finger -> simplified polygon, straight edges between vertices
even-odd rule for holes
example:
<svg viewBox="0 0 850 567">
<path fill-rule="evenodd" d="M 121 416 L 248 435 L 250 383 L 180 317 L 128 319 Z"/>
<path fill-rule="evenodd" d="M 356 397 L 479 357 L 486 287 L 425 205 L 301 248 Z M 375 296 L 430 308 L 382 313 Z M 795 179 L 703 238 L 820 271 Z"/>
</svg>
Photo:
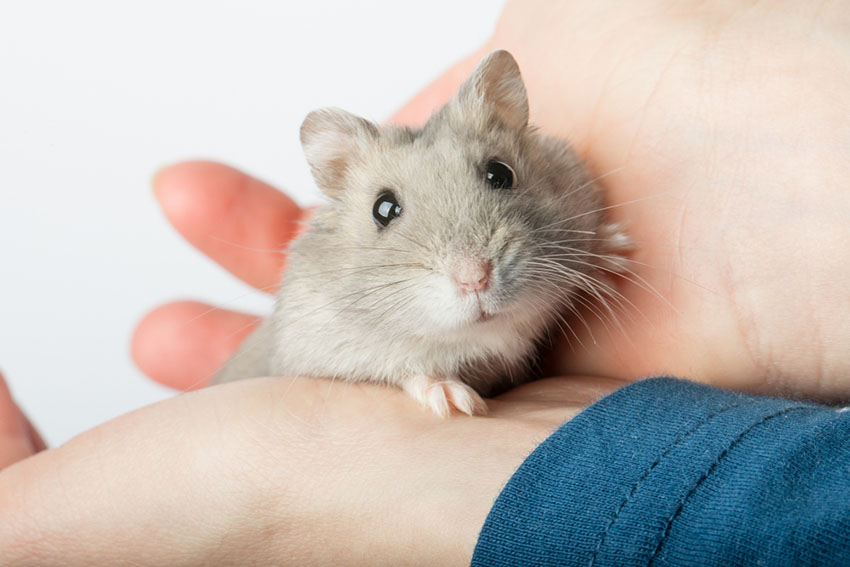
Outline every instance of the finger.
<svg viewBox="0 0 850 567">
<path fill-rule="evenodd" d="M 487 51 L 488 47 L 483 47 L 474 53 L 455 64 L 442 75 L 415 96 L 393 115 L 390 120 L 391 123 L 411 127 L 419 127 L 423 125 L 434 111 L 448 101 L 456 92 L 461 83 L 471 72 Z"/>
<path fill-rule="evenodd" d="M 35 453 L 36 450 L 30 437 L 25 418 L 15 402 L 1 373 L 0 375 L 0 470 Z"/>
<path fill-rule="evenodd" d="M 265 291 L 273 289 L 279 281 L 285 258 L 282 252 L 302 227 L 304 212 L 294 201 L 271 186 L 228 166 L 214 162 L 194 161 L 176 164 L 160 170 L 154 180 L 154 190 L 167 218 L 190 243 L 239 278 L 253 286 Z"/>
<path fill-rule="evenodd" d="M 192 390 L 206 386 L 215 373 L 224 363 L 260 321 L 256 316 L 215 308 L 203 303 L 186 301 L 167 304 L 152 311 L 137 326 L 131 342 L 131 350 L 134 361 L 144 373 L 154 380 L 170 387 L 181 390 Z"/>
<path fill-rule="evenodd" d="M 22 418 L 27 432 L 27 435 L 34 450 L 34 452 L 40 452 L 47 449 L 46 443 L 37 428 L 32 423 L 27 416 L 22 414 Z"/>
</svg>

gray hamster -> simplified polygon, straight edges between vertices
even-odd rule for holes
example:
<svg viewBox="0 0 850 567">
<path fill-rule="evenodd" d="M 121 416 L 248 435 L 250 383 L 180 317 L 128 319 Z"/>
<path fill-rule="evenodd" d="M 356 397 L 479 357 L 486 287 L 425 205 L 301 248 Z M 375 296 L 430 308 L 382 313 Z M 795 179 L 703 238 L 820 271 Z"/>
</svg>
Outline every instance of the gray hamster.
<svg viewBox="0 0 850 567">
<path fill-rule="evenodd" d="M 514 58 L 507 51 L 495 51 L 483 59 L 455 96 L 420 129 L 383 127 L 339 109 L 321 109 L 308 114 L 301 127 L 301 141 L 315 180 L 330 201 L 316 211 L 309 228 L 290 245 L 287 268 L 272 315 L 260 325 L 218 373 L 212 383 L 269 375 L 311 376 L 353 381 L 371 381 L 399 386 L 436 414 L 448 416 L 454 408 L 469 415 L 487 412 L 483 396 L 528 379 L 530 362 L 541 340 L 560 325 L 581 295 L 598 298 L 612 290 L 605 275 L 621 270 L 630 243 L 618 226 L 606 222 L 600 191 L 566 142 L 545 136 L 530 126 L 526 90 Z"/>
</svg>

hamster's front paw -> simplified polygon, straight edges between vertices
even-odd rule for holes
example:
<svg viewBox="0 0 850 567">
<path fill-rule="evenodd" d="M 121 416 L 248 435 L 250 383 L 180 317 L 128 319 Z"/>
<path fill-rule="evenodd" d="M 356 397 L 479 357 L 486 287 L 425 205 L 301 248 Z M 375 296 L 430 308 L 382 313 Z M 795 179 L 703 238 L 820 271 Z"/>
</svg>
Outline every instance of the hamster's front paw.
<svg viewBox="0 0 850 567">
<path fill-rule="evenodd" d="M 443 418 L 449 417 L 452 405 L 458 410 L 468 415 L 481 415 L 487 412 L 487 404 L 475 390 L 455 378 L 437 378 L 426 375 L 418 375 L 407 380 L 403 385 L 403 389 L 426 408 Z"/>
<path fill-rule="evenodd" d="M 621 274 L 630 272 L 628 267 L 630 262 L 626 255 L 634 251 L 635 247 L 634 243 L 626 233 L 622 224 L 618 223 L 611 223 L 602 226 L 597 235 L 602 239 L 606 254 L 602 256 L 603 268 L 608 271 Z"/>
</svg>

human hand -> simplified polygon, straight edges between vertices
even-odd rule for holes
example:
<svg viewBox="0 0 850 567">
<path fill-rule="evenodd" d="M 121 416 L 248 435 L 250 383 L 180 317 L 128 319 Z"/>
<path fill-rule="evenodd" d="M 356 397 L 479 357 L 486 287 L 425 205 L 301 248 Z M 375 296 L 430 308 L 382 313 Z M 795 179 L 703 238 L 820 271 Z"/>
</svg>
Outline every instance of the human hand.
<svg viewBox="0 0 850 567">
<path fill-rule="evenodd" d="M 772 393 L 797 393 L 827 399 L 847 398 L 850 387 L 850 362 L 844 354 L 850 331 L 845 322 L 850 306 L 844 284 L 850 273 L 850 196 L 839 188 L 850 172 L 845 156 L 850 146 L 847 64 L 850 48 L 846 19 L 832 16 L 842 5 L 832 2 L 817 7 L 785 2 L 750 5 L 648 2 L 627 4 L 606 2 L 509 2 L 490 42 L 435 82 L 395 116 L 395 122 L 421 124 L 434 108 L 447 100 L 484 54 L 495 48 L 508 48 L 520 63 L 529 94 L 533 122 L 550 134 L 571 139 L 606 189 L 612 217 L 624 221 L 637 245 L 633 277 L 619 282 L 629 302 L 620 306 L 617 324 L 588 315 L 589 331 L 575 324 L 582 345 L 556 349 L 556 372 L 633 377 L 664 372 L 731 388 Z M 227 169 L 207 164 L 190 164 L 165 171 L 156 187 L 168 217 L 189 240 L 254 286 L 274 286 L 279 276 L 280 255 L 245 254 L 221 240 L 261 249 L 281 249 L 292 235 L 299 213 L 292 202 L 269 187 Z M 188 325 L 184 322 L 210 308 L 185 302 L 160 309 L 142 323 L 135 343 L 136 360 L 149 375 L 172 386 L 203 385 L 248 331 L 252 320 L 230 312 L 216 310 Z M 240 185 L 255 189 L 248 198 L 238 195 Z M 227 219 L 231 202 L 241 220 Z"/>
<path fill-rule="evenodd" d="M 0 471 L 12 464 L 45 449 L 45 443 L 27 418 L 14 401 L 2 374 L 0 374 Z"/>
<path fill-rule="evenodd" d="M 424 411 L 399 390 L 374 385 L 287 378 L 245 380 L 179 396 L 128 414 L 80 435 L 64 445 L 19 462 L 0 473 L 0 541 L 4 566 L 41 565 L 140 565 L 178 567 L 192 565 L 468 565 L 478 533 L 495 498 L 520 463 L 550 432 L 590 403 L 621 386 L 618 381 L 577 377 L 534 382 L 489 402 L 489 417 L 442 420 Z"/>
<path fill-rule="evenodd" d="M 486 51 L 497 48 L 509 49 L 519 62 L 528 90 L 533 122 L 549 133 L 572 140 L 605 187 L 613 218 L 624 221 L 638 245 L 633 270 L 658 293 L 645 292 L 639 282 L 625 280 L 620 290 L 635 306 L 624 306 L 618 325 L 590 319 L 593 338 L 582 336 L 585 348 L 561 349 L 559 372 L 630 377 L 663 372 L 736 389 L 812 396 L 830 400 L 850 397 L 850 359 L 845 355 L 850 336 L 850 298 L 845 283 L 850 276 L 850 194 L 844 188 L 850 178 L 850 97 L 850 28 L 845 2 L 825 2 L 818 5 L 783 1 L 763 3 L 643 2 L 538 2 L 509 2 Z"/>
<path fill-rule="evenodd" d="M 623 281 L 623 288 L 636 306 L 621 317 L 624 332 L 593 321 L 594 338 L 562 362 L 561 368 L 628 376 L 662 370 L 726 386 L 756 390 L 780 389 L 836 398 L 846 392 L 846 364 L 839 348 L 846 340 L 847 301 L 840 287 L 848 268 L 837 260 L 846 257 L 848 200 L 830 189 L 846 178 L 847 116 L 842 94 L 846 89 L 847 34 L 827 3 L 817 15 L 812 6 L 771 4 L 732 8 L 701 4 L 631 6 L 610 2 L 552 4 L 527 2 L 509 4 L 492 42 L 424 93 L 401 117 L 417 117 L 416 106 L 445 100 L 483 52 L 501 46 L 515 53 L 526 78 L 534 121 L 551 134 L 570 137 L 606 185 L 613 214 L 628 221 L 640 248 L 635 269 L 666 301 Z M 202 417 L 210 409 L 256 411 L 252 426 L 266 426 L 255 415 L 277 416 L 276 410 L 307 411 L 324 381 L 250 381 L 171 400 L 89 433 L 60 451 L 48 451 L 0 475 L 3 490 L 39 477 L 32 463 L 80 465 L 75 473 L 45 465 L 41 470 L 80 479 L 82 491 L 100 489 L 84 463 L 112 458 L 109 450 L 125 446 L 131 452 L 153 444 L 185 459 L 204 459 L 223 445 L 180 443 L 169 420 L 182 403 Z M 186 324 L 207 307 L 184 302 L 156 311 L 141 326 L 134 345 L 137 360 L 152 376 L 177 387 L 199 386 L 232 351 L 255 319 L 219 310 Z M 183 189 L 158 189 L 170 216 L 188 219 L 193 211 L 170 200 L 188 199 L 198 216 L 178 226 L 190 240 L 260 288 L 275 283 L 278 275 L 262 265 L 279 265 L 280 257 L 252 258 L 205 238 L 229 212 L 221 208 L 238 182 L 251 184 L 269 199 L 286 199 L 236 172 L 209 164 L 191 164 L 166 171 L 157 185 L 183 179 Z M 230 203 L 255 225 L 223 227 L 233 234 L 220 240 L 258 248 L 282 248 L 281 226 L 293 231 L 299 211 L 280 217 L 241 197 Z M 329 392 L 346 400 L 326 411 L 356 410 L 358 394 L 370 397 L 369 415 L 377 407 L 395 420 L 394 401 L 372 397 L 397 394 L 368 386 L 337 384 Z M 183 508 L 153 497 L 141 511 L 163 513 L 140 521 L 148 530 L 164 517 L 170 527 Z M 518 389 L 501 400 L 517 410 L 529 389 L 559 405 L 567 402 L 546 389 L 551 382 L 539 382 Z M 2 491 L 3 507 L 37 503 L 35 490 Z M 301 396 L 266 396 L 280 405 L 253 405 L 256 397 L 283 386 L 307 388 Z M 240 475 L 239 469 L 207 468 L 209 461 L 180 461 L 191 472 Z M 139 496 L 172 497 L 160 484 L 143 477 Z M 98 514 L 114 497 L 131 496 L 138 486 L 122 486 L 92 506 Z M 202 521 L 209 490 L 189 493 Z M 240 492 L 235 499 L 236 525 L 243 526 L 239 503 L 258 504 L 253 496 Z M 161 529 L 150 537 L 165 553 L 172 542 Z M 268 464 L 267 444 L 243 461 Z M 460 419 L 441 424 L 447 428 L 498 421 Z M 162 478 L 192 490 L 196 476 Z M 52 505 L 54 535 L 66 535 Z M 94 523 L 103 530 L 118 529 L 114 516 L 102 515 L 114 524 Z M 273 432 L 296 431 L 289 421 Z M 244 436 L 223 447 L 237 450 Z M 188 420 L 201 432 L 208 422 Z M 304 485 L 296 485 L 288 496 L 297 496 Z M 207 188 L 214 196 L 195 200 Z M 196 550 L 213 540 L 200 538 Z M 578 378 L 556 384 L 581 384 Z M 391 427 L 407 431 L 400 420 Z M 152 472 L 140 465 L 139 476 Z M 97 440 L 112 440 L 105 448 Z"/>
</svg>

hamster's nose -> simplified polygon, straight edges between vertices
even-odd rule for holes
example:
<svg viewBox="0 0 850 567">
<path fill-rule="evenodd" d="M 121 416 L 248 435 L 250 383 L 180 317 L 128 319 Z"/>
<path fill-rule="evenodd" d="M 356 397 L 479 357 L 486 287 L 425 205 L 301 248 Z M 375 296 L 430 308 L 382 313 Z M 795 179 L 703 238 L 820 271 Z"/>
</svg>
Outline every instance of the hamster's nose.
<svg viewBox="0 0 850 567">
<path fill-rule="evenodd" d="M 463 258 L 456 264 L 452 274 L 452 278 L 455 283 L 462 292 L 470 293 L 483 291 L 487 289 L 489 285 L 492 267 L 489 261 L 478 258 Z"/>
</svg>

